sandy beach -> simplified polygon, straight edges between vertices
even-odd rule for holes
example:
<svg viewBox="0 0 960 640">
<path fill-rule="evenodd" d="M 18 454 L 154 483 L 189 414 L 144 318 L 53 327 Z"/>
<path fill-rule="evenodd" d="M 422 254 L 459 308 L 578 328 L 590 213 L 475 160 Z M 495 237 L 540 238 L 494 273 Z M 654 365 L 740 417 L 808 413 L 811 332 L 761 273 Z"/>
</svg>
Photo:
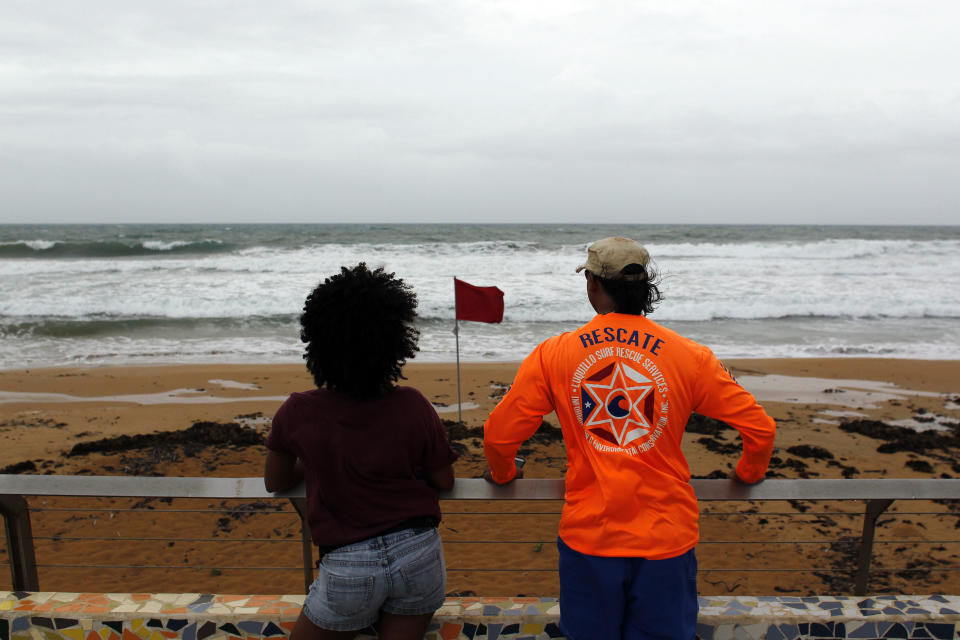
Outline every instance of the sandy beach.
<svg viewBox="0 0 960 640">
<path fill-rule="evenodd" d="M 274 411 L 289 392 L 312 387 L 303 365 L 208 365 L 0 370 L 0 469 L 2 473 L 259 477 L 263 458 L 262 440 Z M 203 501 L 140 501 L 102 500 L 30 499 L 42 589 L 63 591 L 301 593 L 299 523 L 289 505 L 276 501 L 241 505 Z M 792 478 L 960 478 L 960 361 L 844 358 L 728 361 L 738 380 L 755 393 L 779 425 L 778 440 L 769 476 Z M 851 540 L 859 537 L 863 505 L 859 503 L 712 503 L 703 505 L 700 592 L 717 594 L 844 593 L 850 590 Z M 448 591 L 484 595 L 555 595 L 557 503 L 445 503 L 441 527 L 449 573 Z M 880 521 L 872 592 L 960 593 L 960 500 L 942 504 L 898 503 Z M 516 363 L 464 364 L 462 372 L 463 426 L 457 426 L 457 377 L 455 364 L 413 363 L 406 368 L 407 383 L 422 390 L 451 428 L 451 438 L 462 456 L 455 466 L 458 478 L 478 477 L 483 467 L 479 427 L 513 377 Z M 694 477 L 724 476 L 738 457 L 739 441 L 734 431 L 703 423 L 689 428 L 683 444 Z M 523 446 L 527 478 L 562 478 L 565 462 L 563 446 L 546 427 L 542 437 Z M 0 588 L 10 588 L 8 569 L 0 570 Z M 122 447 L 114 439 L 132 435 Z"/>
</svg>

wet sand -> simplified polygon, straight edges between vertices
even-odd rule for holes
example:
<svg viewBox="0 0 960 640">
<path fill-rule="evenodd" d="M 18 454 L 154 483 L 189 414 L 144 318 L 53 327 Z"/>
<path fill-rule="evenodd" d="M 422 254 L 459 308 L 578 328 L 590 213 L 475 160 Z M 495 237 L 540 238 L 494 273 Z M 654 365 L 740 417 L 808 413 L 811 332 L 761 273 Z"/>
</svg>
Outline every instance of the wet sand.
<svg viewBox="0 0 960 640">
<path fill-rule="evenodd" d="M 261 474 L 263 451 L 258 439 L 269 429 L 269 418 L 289 392 L 310 388 L 311 380 L 301 365 L 198 365 L 87 369 L 71 368 L 0 372 L 0 468 L 5 473 L 247 477 Z M 31 499 L 41 586 L 45 590 L 254 593 L 302 593 L 299 523 L 290 506 L 280 501 L 233 502 L 173 500 L 125 500 Z M 960 362 L 843 358 L 728 361 L 737 378 L 758 397 L 778 423 L 777 449 L 770 476 L 793 478 L 915 478 L 960 477 Z M 863 512 L 862 503 L 757 503 L 703 503 L 700 589 L 704 594 L 847 594 Z M 442 528 L 449 574 L 448 591 L 484 595 L 555 595 L 557 502 L 485 503 L 445 501 Z M 897 503 L 880 521 L 872 592 L 959 593 L 960 569 L 960 500 L 949 503 Z M 469 364 L 463 365 L 463 429 L 450 424 L 461 458 L 455 466 L 458 477 L 478 477 L 483 467 L 478 428 L 514 375 L 516 363 Z M 683 440 L 693 476 L 723 476 L 736 461 L 739 442 L 735 432 L 707 424 L 692 426 Z M 457 421 L 456 365 L 415 363 L 406 367 L 407 382 L 425 392 L 444 420 Z M 545 436 L 523 447 L 527 477 L 562 478 L 565 462 L 562 443 Z M 99 441 L 140 435 L 134 448 L 118 449 Z M 9 588 L 9 570 L 0 570 L 0 588 Z M 235 426 L 193 428 L 196 422 Z"/>
</svg>

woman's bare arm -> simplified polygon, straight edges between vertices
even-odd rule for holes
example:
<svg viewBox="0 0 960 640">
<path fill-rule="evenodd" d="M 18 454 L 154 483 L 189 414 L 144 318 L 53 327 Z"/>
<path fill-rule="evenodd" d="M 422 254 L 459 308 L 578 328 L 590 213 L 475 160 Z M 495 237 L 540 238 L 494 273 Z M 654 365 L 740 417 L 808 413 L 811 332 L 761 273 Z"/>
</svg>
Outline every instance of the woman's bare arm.
<svg viewBox="0 0 960 640">
<path fill-rule="evenodd" d="M 454 482 L 454 471 L 452 465 L 448 465 L 439 469 L 429 472 L 426 479 L 428 484 L 433 488 L 439 492 L 444 492 L 449 491 L 453 488 Z"/>
<path fill-rule="evenodd" d="M 301 461 L 294 456 L 268 449 L 264 472 L 264 480 L 266 489 L 272 492 L 285 490 L 294 487 L 303 481 L 303 467 Z"/>
</svg>

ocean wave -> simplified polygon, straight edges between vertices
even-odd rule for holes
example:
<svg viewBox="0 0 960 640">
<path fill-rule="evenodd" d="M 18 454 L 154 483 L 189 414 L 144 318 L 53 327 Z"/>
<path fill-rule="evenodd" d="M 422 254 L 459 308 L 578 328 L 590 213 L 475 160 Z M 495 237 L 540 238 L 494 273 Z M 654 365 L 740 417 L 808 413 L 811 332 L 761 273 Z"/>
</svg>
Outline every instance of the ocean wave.
<svg viewBox="0 0 960 640">
<path fill-rule="evenodd" d="M 235 246 L 219 240 L 211 239 L 191 241 L 152 241 L 148 240 L 132 243 L 113 241 L 79 242 L 40 240 L 22 240 L 0 243 L 0 259 L 35 258 L 106 258 L 196 254 L 218 254 L 233 251 Z"/>
<path fill-rule="evenodd" d="M 0 338 L 96 338 L 101 337 L 159 335 L 170 333 L 177 335 L 192 334 L 197 337 L 230 333 L 239 334 L 256 334 L 296 326 L 298 316 L 294 314 L 279 314 L 271 316 L 223 317 L 142 317 L 124 316 L 120 317 L 101 315 L 81 317 L 52 316 L 48 317 L 18 318 L 0 315 Z"/>
<path fill-rule="evenodd" d="M 819 262 L 826 260 L 859 260 L 872 258 L 898 260 L 905 256 L 923 256 L 940 255 L 954 257 L 960 253 L 960 241 L 956 240 L 835 239 L 805 242 L 782 242 L 700 243 L 667 243 L 649 246 L 652 258 L 663 263 L 676 259 L 726 258 L 759 260 L 780 259 Z"/>
<path fill-rule="evenodd" d="M 709 309 L 672 311 L 669 307 L 655 310 L 650 316 L 652 320 L 662 323 L 673 323 L 677 322 L 707 324 L 713 322 L 787 321 L 820 322 L 847 322 L 901 320 L 916 321 L 928 320 L 935 321 L 960 321 L 960 312 L 928 313 L 905 310 L 901 313 L 859 312 L 841 313 L 789 312 L 778 313 L 775 309 L 713 312 Z M 587 323 L 593 316 L 592 312 L 585 311 L 578 313 L 565 310 L 546 311 L 530 309 L 506 308 L 504 315 L 503 325 L 551 323 L 562 323 L 572 328 Z M 436 323 L 454 323 L 453 311 L 449 313 L 425 313 L 417 317 L 418 321 Z"/>
<path fill-rule="evenodd" d="M 108 361 L 190 358 L 300 357 L 298 317 L 307 293 L 322 279 L 360 261 L 395 273 L 413 287 L 420 302 L 421 358 L 451 360 L 455 351 L 453 275 L 477 286 L 497 286 L 506 294 L 504 324 L 461 323 L 464 358 L 521 358 L 544 337 L 580 326 L 594 316 L 575 266 L 584 261 L 586 245 L 598 235 L 642 234 L 659 269 L 664 300 L 651 319 L 730 354 L 759 355 L 777 352 L 799 355 L 883 354 L 892 348 L 896 355 L 960 353 L 960 229 L 930 231 L 878 228 L 846 233 L 831 229 L 743 228 L 732 230 L 673 228 L 639 229 L 581 228 L 572 234 L 545 227 L 464 228 L 459 226 L 334 229 L 277 225 L 269 227 L 42 227 L 0 228 L 0 331 L 0 367 L 39 362 Z"/>
<path fill-rule="evenodd" d="M 411 243 L 399 242 L 360 242 L 350 243 L 328 242 L 306 242 L 301 245 L 282 248 L 254 245 L 247 248 L 250 253 L 265 253 L 276 252 L 286 254 L 323 252 L 340 255 L 401 256 L 419 255 L 429 257 L 452 256 L 471 256 L 500 259 L 540 252 L 557 253 L 557 248 L 535 241 L 499 240 L 469 241 L 446 240 Z"/>
<path fill-rule="evenodd" d="M 225 256 L 242 261 L 261 259 L 273 263 L 313 263 L 320 256 L 328 256 L 340 265 L 364 260 L 372 265 L 387 264 L 416 266 L 422 262 L 435 269 L 437 259 L 461 267 L 482 266 L 493 272 L 515 268 L 515 262 L 522 262 L 526 271 L 554 272 L 561 265 L 576 265 L 583 257 L 586 244 L 556 244 L 535 240 L 499 239 L 457 241 L 454 236 L 451 241 L 401 242 L 365 242 L 345 243 L 315 239 L 287 239 L 286 243 L 243 243 L 233 239 L 161 240 L 140 238 L 81 241 L 36 239 L 0 242 L 0 259 L 35 258 L 96 259 L 124 257 L 192 256 L 201 261 L 207 256 Z M 751 264 L 776 260 L 786 263 L 862 262 L 895 265 L 915 260 L 945 259 L 953 262 L 960 253 L 960 240 L 872 239 L 833 238 L 813 241 L 746 240 L 742 242 L 652 242 L 647 245 L 654 262 L 660 267 L 670 268 L 711 259 Z"/>
<path fill-rule="evenodd" d="M 304 273 L 256 272 L 233 275 L 182 268 L 157 271 L 73 273 L 61 283 L 55 274 L 9 274 L 12 287 L 0 292 L 0 322 L 7 325 L 31 318 L 63 318 L 75 321 L 146 322 L 145 318 L 175 319 L 208 318 L 211 322 L 269 317 L 294 317 L 301 311 L 305 297 L 327 271 L 303 269 Z M 711 274 L 693 274 L 664 288 L 664 301 L 656 308 L 654 319 L 700 321 L 729 319 L 830 318 L 960 318 L 960 295 L 954 294 L 956 278 L 931 281 L 846 276 L 805 280 L 800 277 L 711 278 Z M 583 291 L 583 277 L 531 276 L 506 274 L 502 277 L 460 277 L 477 286 L 497 285 L 504 293 L 505 322 L 579 322 L 594 315 Z M 406 279 L 418 296 L 421 319 L 454 319 L 454 295 L 452 278 L 426 275 Z"/>
</svg>

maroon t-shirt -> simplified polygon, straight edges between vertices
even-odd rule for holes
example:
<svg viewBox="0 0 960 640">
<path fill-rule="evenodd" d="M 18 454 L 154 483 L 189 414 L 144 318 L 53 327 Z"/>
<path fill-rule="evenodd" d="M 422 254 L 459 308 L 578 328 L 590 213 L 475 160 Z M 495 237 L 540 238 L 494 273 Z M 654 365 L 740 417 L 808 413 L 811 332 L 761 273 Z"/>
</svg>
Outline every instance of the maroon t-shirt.
<svg viewBox="0 0 960 640">
<path fill-rule="evenodd" d="M 430 516 L 441 520 L 437 492 L 424 481 L 426 473 L 445 467 L 456 460 L 457 454 L 451 449 L 444 427 L 431 403 L 415 388 L 399 386 L 380 398 L 364 401 L 351 400 L 322 388 L 293 394 L 280 406 L 265 444 L 271 450 L 296 456 L 304 465 L 308 521 L 314 543 L 321 547 L 338 546 L 372 537 L 413 517 Z"/>
</svg>

